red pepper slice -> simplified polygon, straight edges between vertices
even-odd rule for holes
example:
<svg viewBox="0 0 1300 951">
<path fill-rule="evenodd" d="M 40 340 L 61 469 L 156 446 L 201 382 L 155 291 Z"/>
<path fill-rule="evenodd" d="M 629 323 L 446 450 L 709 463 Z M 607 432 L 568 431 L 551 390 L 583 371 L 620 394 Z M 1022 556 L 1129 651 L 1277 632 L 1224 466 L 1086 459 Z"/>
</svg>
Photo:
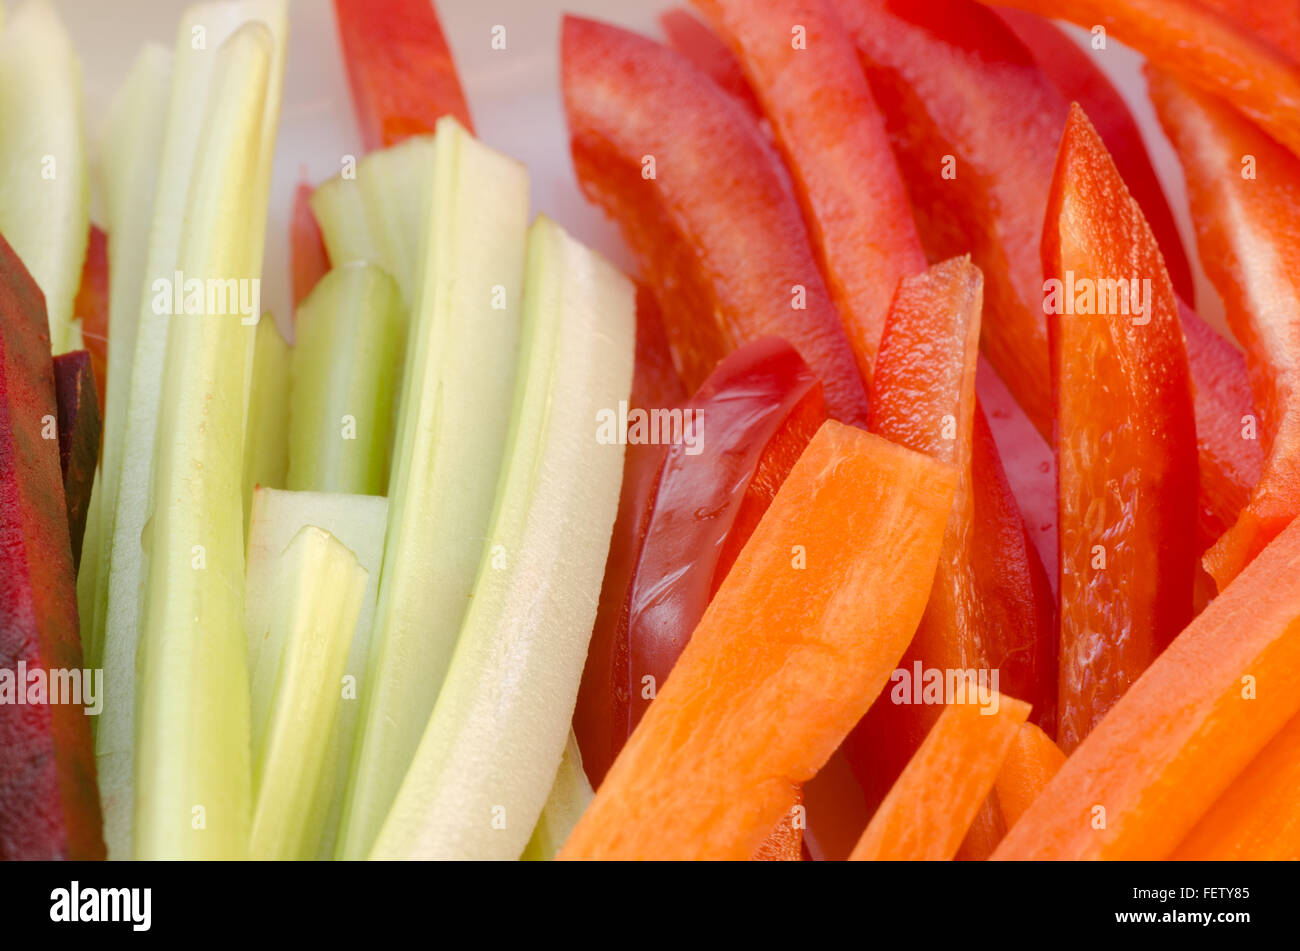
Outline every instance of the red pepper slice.
<svg viewBox="0 0 1300 951">
<path fill-rule="evenodd" d="M 1044 274 L 1056 287 L 1045 285 L 1056 406 L 1060 625 L 1060 717 L 1057 741 L 1070 753 L 1139 675 L 1190 620 L 1196 552 L 1197 458 L 1191 382 L 1175 296 L 1153 236 L 1095 130 L 1077 105 L 1073 105 L 1062 140 L 1047 209 L 1042 244 Z M 1141 307 L 1126 304 L 1116 283 L 1136 282 Z"/>
<path fill-rule="evenodd" d="M 963 669 L 998 670 L 999 683 L 987 685 L 1033 703 L 1043 723 L 1054 723 L 1055 659 L 1050 590 L 1001 467 L 988 425 L 978 407 L 975 388 L 983 278 L 968 258 L 955 258 L 901 282 L 892 303 L 877 364 L 870 428 L 886 438 L 954 465 L 960 475 L 931 596 L 919 628 L 899 667 L 911 682 L 918 663 L 923 671 Z M 914 703 L 912 690 L 897 698 L 893 687 L 884 691 L 850 738 L 846 751 L 872 806 L 879 804 L 937 719 L 943 707 Z M 991 852 L 1001 832 L 1001 816 L 992 802 L 983 810 L 966 854 L 979 858 Z"/>
<path fill-rule="evenodd" d="M 972 0 L 934 0 L 913 6 L 896 0 L 834 0 L 854 40 L 877 102 L 885 116 L 922 237 L 931 258 L 969 253 L 985 274 L 987 307 L 981 346 L 995 369 L 1045 440 L 1053 438 L 1046 328 L 1042 314 L 1042 263 L 1036 252 L 1066 104 L 1026 49 L 997 15 Z M 1225 456 L 1202 457 L 1204 506 L 1220 509 L 1225 499 L 1244 498 L 1251 485 Z M 1193 368 L 1196 377 L 1216 378 L 1232 367 L 1231 362 Z M 1198 416 L 1197 427 L 1205 432 L 1224 426 L 1224 419 Z M 941 177 L 947 155 L 952 157 L 954 178 Z M 1197 410 L 1212 411 L 1216 403 L 1198 399 Z M 1218 535 L 1200 538 L 1202 551 Z"/>
<path fill-rule="evenodd" d="M 103 230 L 91 224 L 80 284 L 74 302 L 74 317 L 81 320 L 84 346 L 90 352 L 99 407 L 104 407 L 106 390 L 109 322 L 108 317 L 109 295 L 108 279 L 107 236 Z"/>
<path fill-rule="evenodd" d="M 787 342 L 770 338 L 749 344 L 725 358 L 683 410 L 685 419 L 701 419 L 693 449 L 689 441 L 670 446 L 664 459 L 642 549 L 628 594 L 628 626 L 629 664 L 624 673 L 629 692 L 628 736 L 654 698 L 650 687 L 662 686 L 731 563 L 723 561 L 724 550 L 734 559 L 805 446 L 825 419 L 820 383 Z M 746 522 L 736 519 L 743 508 L 748 508 Z"/>
<path fill-rule="evenodd" d="M 1229 19 L 1194 0 L 996 0 L 997 6 L 1009 6 L 1048 17 L 1066 19 L 1089 30 L 1102 25 L 1108 33 L 1191 85 L 1227 100 L 1294 152 L 1300 156 L 1300 67 L 1274 45 L 1233 24 Z"/>
<path fill-rule="evenodd" d="M 718 38 L 709 27 L 687 10 L 680 8 L 673 8 L 663 13 L 659 20 L 669 45 L 707 74 L 725 91 L 734 97 L 756 120 L 762 117 L 760 107 L 739 63 L 723 41 Z"/>
<path fill-rule="evenodd" d="M 1184 301 L 1195 304 L 1194 284 L 1191 271 L 1173 215 L 1143 142 L 1139 128 L 1122 96 L 1089 54 L 1053 23 L 1036 15 L 1013 9 L 999 9 L 997 13 L 1033 55 L 1037 63 L 1066 101 L 1079 103 L 1101 136 L 1131 193 L 1137 201 L 1155 235 L 1176 292 Z"/>
<path fill-rule="evenodd" d="M 664 446 L 643 443 L 627 445 L 619 505 L 612 533 L 603 582 L 587 658 L 579 688 L 573 724 L 586 775 L 597 788 L 626 739 L 627 708 L 626 677 L 610 673 L 627 669 L 627 624 L 626 597 L 645 536 L 649 514 L 665 451 Z M 671 409 L 684 403 L 688 396 L 673 365 L 663 322 L 653 295 L 643 284 L 638 286 L 637 296 L 635 368 L 629 410 Z"/>
<path fill-rule="evenodd" d="M 1268 4 L 1250 0 L 1199 0 L 1202 5 L 1216 11 L 1241 28 L 1267 41 L 1294 61 L 1300 62 L 1300 5 L 1292 3 Z"/>
<path fill-rule="evenodd" d="M 355 110 L 366 151 L 387 147 L 414 135 L 431 133 L 441 115 L 452 115 L 468 130 L 474 130 L 455 64 L 431 0 L 334 0 L 336 19 Z"/>
<path fill-rule="evenodd" d="M 772 126 L 778 146 L 786 159 L 821 268 L 847 331 L 863 378 L 870 381 L 891 297 L 900 279 L 924 270 L 926 260 L 885 129 L 852 44 L 826 0 L 773 0 L 757 5 L 741 0 L 695 0 L 737 54 Z"/>
<path fill-rule="evenodd" d="M 562 38 L 562 76 L 574 164 L 584 192 L 618 222 L 661 306 L 679 370 L 687 386 L 698 387 L 721 358 L 743 343 L 771 336 L 787 339 L 823 382 L 830 415 L 845 422 L 861 422 L 866 415 L 866 394 L 848 340 L 818 267 L 797 202 L 783 187 L 778 158 L 744 108 L 681 55 L 657 43 L 615 27 L 575 17 L 565 17 Z"/>
<path fill-rule="evenodd" d="M 1223 104 L 1164 74 L 1149 70 L 1151 95 L 1182 162 L 1204 268 L 1224 301 L 1229 325 L 1246 349 L 1254 401 L 1259 410 L 1258 435 L 1267 454 L 1260 478 L 1238 520 L 1205 556 L 1205 565 L 1221 591 L 1300 511 L 1300 367 L 1296 362 L 1300 349 L 1300 242 L 1295 226 L 1300 214 L 1300 160 Z"/>
<path fill-rule="evenodd" d="M 10 676 L 0 685 L 0 859 L 103 859 L 105 852 L 90 721 L 79 704 L 49 701 L 49 671 L 80 671 L 83 667 L 76 606 L 75 579 L 57 443 L 43 437 L 48 420 L 56 418 L 57 408 L 47 320 L 42 293 L 8 243 L 0 237 L 0 669 Z M 46 690 L 36 693 L 30 673 L 45 671 Z M 17 702 L 17 690 L 23 691 L 24 702 Z"/>
<path fill-rule="evenodd" d="M 79 566 L 92 489 L 100 452 L 102 428 L 102 418 L 95 394 L 95 383 L 91 356 L 85 349 L 57 355 L 53 360 L 57 409 L 57 423 L 60 465 L 75 573 Z"/>
<path fill-rule="evenodd" d="M 330 264 L 321 231 L 310 206 L 310 199 L 314 189 L 310 184 L 303 182 L 296 188 L 290 228 L 290 252 L 292 287 L 295 309 L 330 268 Z"/>
</svg>

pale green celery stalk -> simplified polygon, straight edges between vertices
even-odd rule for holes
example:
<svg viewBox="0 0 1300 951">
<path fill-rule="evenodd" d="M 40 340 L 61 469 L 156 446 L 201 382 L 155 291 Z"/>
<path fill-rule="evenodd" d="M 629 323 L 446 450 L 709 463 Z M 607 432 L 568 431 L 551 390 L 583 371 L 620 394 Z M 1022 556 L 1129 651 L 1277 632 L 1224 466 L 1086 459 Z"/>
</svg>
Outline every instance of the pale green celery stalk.
<svg viewBox="0 0 1300 951">
<path fill-rule="evenodd" d="M 415 300 L 422 262 L 425 258 L 423 243 L 427 230 L 424 219 L 427 212 L 434 165 L 434 137 L 418 135 L 386 149 L 370 153 L 357 163 L 354 179 L 337 176 L 314 191 L 311 201 L 330 259 L 335 265 L 358 261 L 377 264 L 395 279 L 407 304 Z"/>
<path fill-rule="evenodd" d="M 123 417 L 125 423 L 118 463 L 104 619 L 104 705 L 96 735 L 97 765 L 110 858 L 131 856 L 136 747 L 135 713 L 139 700 L 136 673 L 146 566 L 144 535 L 156 484 L 155 449 L 158 440 L 164 367 L 168 365 L 172 306 L 167 303 L 178 269 L 186 280 L 208 278 L 182 261 L 182 244 L 204 239 L 211 228 L 196 222 L 186 209 L 191 197 L 204 197 L 225 184 L 220 178 L 201 178 L 198 167 L 213 148 L 248 151 L 257 174 L 228 204 L 219 231 L 242 245 L 238 272 L 251 279 L 257 276 L 261 261 L 272 156 L 281 95 L 288 10 L 284 0 L 239 0 L 188 8 L 178 29 L 164 140 L 158 164 L 153 213 L 139 299 L 135 347 Z M 249 22 L 260 23 L 271 33 L 271 62 L 267 96 L 259 107 L 257 135 L 241 143 L 211 138 L 211 104 L 231 92 L 217 81 L 218 52 L 233 34 Z M 243 406 L 248 377 L 249 328 L 242 327 L 243 351 L 238 357 L 240 418 L 239 437 L 221 448 L 238 462 L 242 460 Z M 224 171 L 208 165 L 208 175 L 224 175 Z M 232 522 L 242 525 L 242 512 Z M 188 631 L 187 622 L 174 630 Z"/>
<path fill-rule="evenodd" d="M 313 807 L 323 777 L 340 704 L 340 684 L 369 576 L 351 551 L 329 533 L 311 526 L 301 529 L 272 567 L 277 576 L 271 625 L 281 649 L 263 651 L 254 678 L 255 692 L 266 691 L 274 697 L 264 720 L 253 725 L 255 807 L 252 822 L 250 857 L 256 859 L 314 859 L 324 818 Z"/>
<path fill-rule="evenodd" d="M 392 428 L 393 379 L 399 371 L 397 364 L 403 328 L 402 307 L 397 286 L 387 274 L 371 265 L 357 263 L 336 267 L 325 275 L 299 307 L 292 361 L 292 387 L 289 407 L 287 488 L 372 495 L 387 491 Z"/>
<path fill-rule="evenodd" d="M 574 733 L 570 731 L 551 790 L 521 859 L 531 861 L 549 861 L 554 859 L 594 797 L 594 793 L 582 766 L 580 753 Z"/>
<path fill-rule="evenodd" d="M 371 661 L 337 853 L 348 859 L 366 856 L 417 747 L 447 667 L 471 593 L 492 510 L 496 479 L 504 452 L 517 361 L 521 291 L 528 208 L 527 172 L 520 164 L 480 144 L 453 119 L 444 118 L 437 125 L 428 253 L 417 306 L 413 307 L 389 494 L 390 510 Z"/>
<path fill-rule="evenodd" d="M 80 280 L 88 233 L 89 192 L 85 135 L 83 127 L 80 65 L 72 44 L 51 4 L 45 0 L 29 0 L 13 12 L 0 36 L 0 170 L 0 230 L 23 262 L 44 294 L 53 354 L 68 350 L 74 301 Z"/>
<path fill-rule="evenodd" d="M 297 533 L 308 524 L 326 530 L 351 550 L 368 574 L 367 586 L 340 689 L 340 706 L 313 815 L 321 815 L 322 832 L 315 857 L 325 859 L 333 856 L 353 743 L 359 719 L 360 697 L 364 687 L 388 510 L 386 497 L 275 490 L 262 488 L 255 491 L 246 576 L 246 627 L 249 639 L 249 670 L 257 671 L 261 649 L 265 646 L 276 655 L 283 645 L 270 642 L 270 616 L 275 607 L 273 562 Z M 271 696 L 258 694 L 255 682 L 252 700 L 252 722 L 265 722 L 271 706 Z"/>
<path fill-rule="evenodd" d="M 282 489 L 286 484 L 288 458 L 291 349 L 280 333 L 272 316 L 266 313 L 259 321 L 255 333 L 252 385 L 249 401 L 243 463 L 243 497 L 246 530 L 251 519 L 252 495 L 256 485 Z"/>
<path fill-rule="evenodd" d="M 236 300 L 212 312 L 171 316 L 161 395 L 153 475 L 155 504 L 145 527 L 146 585 L 142 600 L 138 665 L 133 839 L 136 858 L 238 858 L 247 856 L 251 799 L 247 654 L 243 612 L 242 459 L 248 333 Z M 181 272 L 217 281 L 253 279 L 257 271 L 245 248 L 250 232 L 265 212 L 257 200 L 262 130 L 275 49 L 272 33 L 259 22 L 242 26 L 214 53 L 217 65 L 206 106 L 179 256 Z"/>
<path fill-rule="evenodd" d="M 92 510 L 99 508 L 98 574 L 82 612 L 83 629 L 89 628 L 98 655 L 103 653 L 109 582 L 108 567 L 126 424 L 126 416 L 149 237 L 165 127 L 172 61 L 170 51 L 153 43 L 141 48 L 124 83 L 109 108 L 99 149 L 107 231 L 113 236 L 108 248 L 109 278 L 109 332 L 107 378 L 98 502 L 92 499 Z M 84 560 L 89 539 L 83 547 Z"/>
<path fill-rule="evenodd" d="M 561 760 L 591 633 L 622 476 L 623 447 L 597 441 L 597 423 L 603 413 L 613 413 L 630 391 L 634 348 L 634 289 L 628 279 L 549 220 L 539 217 L 529 233 L 523 349 L 507 451 L 487 545 L 455 652 L 418 750 L 370 855 L 374 858 L 518 859 L 530 838 Z"/>
<path fill-rule="evenodd" d="M 88 506 L 81 561 L 76 578 L 77 599 L 83 655 L 83 664 L 88 670 L 99 668 L 99 645 L 96 640 L 93 622 L 93 608 L 96 585 L 101 569 L 104 530 L 102 524 L 101 498 L 103 489 L 102 471 L 96 471 Z M 92 732 L 95 725 L 92 718 Z"/>
</svg>

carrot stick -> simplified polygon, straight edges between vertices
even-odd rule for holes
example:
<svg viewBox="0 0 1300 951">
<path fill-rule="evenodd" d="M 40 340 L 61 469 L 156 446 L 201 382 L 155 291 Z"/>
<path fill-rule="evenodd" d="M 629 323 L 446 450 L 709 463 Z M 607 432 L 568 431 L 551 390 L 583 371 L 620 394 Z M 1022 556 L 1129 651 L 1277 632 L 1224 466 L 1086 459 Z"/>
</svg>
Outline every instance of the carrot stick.
<svg viewBox="0 0 1300 951">
<path fill-rule="evenodd" d="M 1293 717 L 1232 783 L 1227 790 L 1202 818 L 1170 857 L 1176 860 L 1300 860 L 1300 799 L 1295 791 L 1300 788 L 1300 718 Z"/>
<path fill-rule="evenodd" d="M 1020 818 L 1064 763 L 1066 756 L 1044 731 L 1032 723 L 1025 723 L 1019 730 L 997 777 L 995 787 L 1004 818 L 1009 829 Z"/>
<path fill-rule="evenodd" d="M 929 594 L 956 479 L 952 468 L 854 428 L 828 421 L 810 442 L 714 598 L 668 678 L 611 769 L 559 857 L 571 859 L 747 859 L 794 803 L 794 788 L 817 773 L 882 688 L 916 628 Z"/>
<path fill-rule="evenodd" d="M 992 692 L 987 707 L 976 701 L 973 683 L 968 694 L 947 706 L 871 820 L 849 860 L 948 860 L 954 857 L 971 824 L 993 788 L 1000 767 L 1030 709 L 1027 703 Z"/>
<path fill-rule="evenodd" d="M 1008 834 L 993 857 L 1009 859 L 1052 858 L 1158 859 L 1167 856 L 1266 744 L 1300 711 L 1300 520 L 1287 528 L 1181 633 L 1101 720 Z"/>
</svg>

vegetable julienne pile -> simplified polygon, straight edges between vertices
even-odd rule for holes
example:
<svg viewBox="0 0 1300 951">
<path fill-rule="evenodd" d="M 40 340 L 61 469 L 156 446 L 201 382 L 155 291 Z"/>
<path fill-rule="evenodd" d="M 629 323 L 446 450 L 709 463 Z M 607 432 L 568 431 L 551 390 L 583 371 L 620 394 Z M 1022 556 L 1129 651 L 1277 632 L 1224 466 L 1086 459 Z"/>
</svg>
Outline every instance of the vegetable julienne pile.
<svg viewBox="0 0 1300 951">
<path fill-rule="evenodd" d="M 700 0 L 661 19 L 668 45 L 587 19 L 564 18 L 561 79 L 575 170 L 585 194 L 617 223 L 637 262 L 636 284 L 530 208 L 526 169 L 480 142 L 433 7 L 425 0 L 334 0 L 365 156 L 331 181 L 298 187 L 292 222 L 293 344 L 243 294 L 259 275 L 288 26 L 284 0 L 213 2 L 185 11 L 174 50 L 142 49 L 106 118 L 99 158 L 105 227 L 90 227 L 76 57 L 49 5 L 29 0 L 0 31 L 0 158 L 0 505 L 0 858 L 1300 858 L 1300 526 L 1299 322 L 1300 15 L 1263 19 L 1237 0 L 1019 0 L 1007 11 L 966 0 Z M 1146 55 L 1150 97 L 1184 170 L 1200 258 L 1244 352 L 1196 316 L 1191 266 L 1132 115 L 1096 64 L 1109 35 Z M 5 698 L 5 669 L 103 672 L 103 711 Z M 29 180 L 49 152 L 61 168 L 34 215 Z M 1044 17 L 1092 29 L 1087 51 Z"/>
</svg>

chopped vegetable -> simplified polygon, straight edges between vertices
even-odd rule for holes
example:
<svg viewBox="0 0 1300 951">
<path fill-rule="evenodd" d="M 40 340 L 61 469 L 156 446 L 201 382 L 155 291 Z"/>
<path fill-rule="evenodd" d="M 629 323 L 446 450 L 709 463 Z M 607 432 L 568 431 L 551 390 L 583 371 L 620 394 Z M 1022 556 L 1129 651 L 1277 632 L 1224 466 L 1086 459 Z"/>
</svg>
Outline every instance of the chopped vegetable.
<svg viewBox="0 0 1300 951">
<path fill-rule="evenodd" d="M 1138 126 L 1123 98 L 1096 61 L 1106 53 L 1085 51 L 1050 20 L 1015 9 L 997 9 L 997 14 L 1013 31 L 1066 101 L 1078 103 L 1093 123 L 1155 236 L 1176 293 L 1190 305 L 1195 305 L 1195 291 L 1190 268 L 1174 218 L 1146 149 Z"/>
<path fill-rule="evenodd" d="M 697 388 L 720 359 L 738 345 L 767 336 L 784 336 L 822 380 L 832 417 L 861 422 L 866 412 L 865 390 L 837 312 L 817 266 L 798 205 L 785 188 L 775 153 L 742 107 L 678 53 L 642 37 L 608 25 L 568 15 L 562 31 L 562 82 L 576 172 L 585 193 L 619 223 L 663 312 L 677 368 L 689 389 Z"/>
<path fill-rule="evenodd" d="M 298 307 L 330 268 L 330 262 L 319 225 L 312 210 L 310 201 L 314 191 L 312 186 L 304 182 L 299 184 L 295 192 L 290 232 L 290 250 L 291 276 L 295 313 Z"/>
<path fill-rule="evenodd" d="M 1055 445 L 1059 491 L 1060 704 L 1057 740 L 1068 754 L 1191 618 L 1196 549 L 1197 459 L 1191 385 L 1176 301 L 1152 234 L 1094 129 L 1076 104 L 1066 125 L 1047 209 L 1042 248 L 1044 275 L 1056 288 L 1045 290 L 1057 416 Z"/>
<path fill-rule="evenodd" d="M 827 421 L 801 456 L 704 616 L 674 668 L 561 853 L 560 858 L 749 858 L 794 802 L 794 787 L 816 774 L 886 682 L 919 621 L 931 584 L 956 477 L 950 468 L 854 428 Z"/>
<path fill-rule="evenodd" d="M 326 767 L 340 704 L 342 678 L 369 576 L 354 554 L 329 533 L 311 526 L 302 529 L 276 560 L 270 628 L 253 677 L 253 694 L 272 697 L 265 719 L 254 721 L 252 731 L 254 805 L 248 854 L 255 859 L 314 859 L 327 815 L 324 810 L 311 808 L 320 785 L 335 775 Z"/>
<path fill-rule="evenodd" d="M 7 170 L 0 182 L 0 228 L 40 287 L 45 297 L 52 351 L 56 354 L 81 347 L 79 330 L 72 322 L 74 301 L 80 282 L 87 243 L 89 194 L 85 136 L 83 132 L 80 63 L 57 13 L 49 0 L 28 0 L 12 12 L 0 34 L 0 168 Z"/>
<path fill-rule="evenodd" d="M 1221 589 L 1300 512 L 1300 366 L 1297 362 L 1300 335 L 1295 318 L 1300 306 L 1300 237 L 1294 232 L 1294 218 L 1300 214 L 1300 160 L 1226 106 L 1161 74 L 1150 74 L 1150 93 L 1183 165 L 1202 262 L 1224 302 L 1230 326 L 1247 351 L 1254 402 L 1259 412 L 1257 434 L 1267 454 L 1246 508 L 1205 557 L 1205 566 Z M 1237 419 L 1239 437 L 1248 420 Z"/>
<path fill-rule="evenodd" d="M 290 432 L 289 427 L 291 350 L 280 333 L 272 316 L 267 313 L 259 319 L 254 343 L 253 374 L 248 407 L 243 464 L 243 501 L 246 527 L 250 524 L 254 489 L 258 486 L 285 488 L 290 454 Z"/>
<path fill-rule="evenodd" d="M 926 261 L 880 113 L 873 100 L 853 46 L 825 0 L 771 0 L 758 6 L 739 0 L 696 0 L 732 45 L 764 107 L 791 171 L 814 249 L 852 345 L 862 379 L 870 381 L 890 301 L 898 280 L 924 270 Z M 797 23 L 803 32 L 803 45 L 792 42 L 791 25 Z M 835 96 L 818 95 L 824 88 L 834 88 Z"/>
<path fill-rule="evenodd" d="M 57 424 L 60 462 L 75 573 L 81 561 L 82 545 L 98 459 L 101 430 L 101 421 L 90 354 L 84 350 L 67 353 L 54 358 L 53 366 L 57 404 Z"/>
<path fill-rule="evenodd" d="M 1004 839 L 994 858 L 1157 859 L 1168 856 L 1257 754 L 1300 709 L 1300 522 L 1293 522 L 1179 636 L 1123 696 L 1073 754 Z"/>
<path fill-rule="evenodd" d="M 739 63 L 723 41 L 718 38 L 709 27 L 686 9 L 674 8 L 663 13 L 659 20 L 669 45 L 709 76 L 725 91 L 734 97 L 757 121 L 761 116 L 761 109 Z"/>
<path fill-rule="evenodd" d="M 56 392 L 49 345 L 49 326 L 41 291 L 9 244 L 0 236 L 0 573 L 4 590 L 0 602 L 0 859 L 93 859 L 105 856 L 89 718 L 79 703 L 49 701 L 49 674 L 59 670 L 79 672 L 82 668 L 73 565 L 56 436 Z M 45 671 L 46 690 L 33 686 L 30 671 Z"/>
<path fill-rule="evenodd" d="M 109 292 L 109 266 L 107 252 L 107 237 L 104 231 L 92 224 L 90 228 L 80 282 L 73 306 L 73 319 L 80 322 L 84 347 L 90 353 L 98 402 L 101 409 L 105 407 L 108 351 Z"/>
<path fill-rule="evenodd" d="M 388 503 L 384 497 L 285 491 L 261 488 L 255 490 L 248 546 L 245 625 L 249 641 L 249 670 L 256 671 L 276 605 L 274 564 L 289 543 L 305 526 L 317 526 L 335 537 L 352 552 L 369 577 L 347 659 L 341 693 L 341 702 L 327 757 L 327 773 L 319 788 L 320 807 L 327 813 L 315 858 L 332 859 L 359 716 L 360 700 L 366 689 L 366 671 L 383 550 Z M 265 722 L 271 709 L 271 695 L 253 692 L 251 722 Z"/>
<path fill-rule="evenodd" d="M 556 776 L 538 822 L 521 858 L 525 860 L 542 861 L 553 860 L 595 795 L 583 769 L 576 739 L 571 733 L 564 749 Z"/>
<path fill-rule="evenodd" d="M 873 817 L 851 855 L 850 860 L 947 860 L 954 857 L 976 814 L 992 790 L 1001 765 L 1029 713 L 1029 704 L 993 692 L 986 705 L 975 701 L 973 682 L 961 700 L 947 704 L 921 745 Z"/>
<path fill-rule="evenodd" d="M 367 151 L 391 146 L 411 136 L 432 132 L 439 117 L 450 114 L 472 133 L 473 127 L 455 65 L 431 0 L 334 0 L 334 7 L 356 115 Z"/>
<path fill-rule="evenodd" d="M 1100 26 L 1116 39 L 1136 50 L 1186 82 L 1231 102 L 1236 108 L 1296 154 L 1300 156 L 1300 71 L 1286 54 L 1194 0 L 996 0 L 1000 4 L 1051 17 L 1067 19 L 1089 29 Z"/>
<path fill-rule="evenodd" d="M 330 270 L 299 309 L 292 360 L 292 394 L 289 404 L 287 488 L 360 494 L 382 494 L 387 490 L 392 439 L 393 395 L 391 382 L 399 367 L 399 354 L 405 325 L 398 288 L 387 274 L 370 265 L 354 264 Z"/>
<path fill-rule="evenodd" d="M 995 787 L 998 802 L 1008 828 L 1012 827 L 1027 810 L 1066 760 L 1065 755 L 1046 733 L 1032 723 L 1026 723 L 1021 725 L 997 775 Z"/>
<path fill-rule="evenodd" d="M 155 504 L 138 542 L 148 554 L 139 624 L 133 839 L 135 858 L 241 858 L 247 854 L 251 805 L 246 641 L 243 634 L 242 454 L 230 448 L 242 446 L 250 336 L 237 302 L 227 298 L 224 308 L 160 317 L 170 322 L 161 390 L 153 478 Z M 252 21 L 238 27 L 218 48 L 196 147 L 195 182 L 189 189 L 177 261 L 179 272 L 220 280 L 252 280 L 258 273 L 261 244 L 254 236 L 264 221 L 267 183 L 262 161 L 273 145 L 262 138 L 268 112 L 274 113 L 279 98 L 277 37 L 266 24 Z"/>
<path fill-rule="evenodd" d="M 624 276 L 542 216 L 529 231 L 523 337 L 506 455 L 486 545 L 459 640 L 420 745 L 370 855 L 374 858 L 519 858 L 543 808 L 568 735 L 618 499 L 623 452 L 619 439 L 608 443 L 589 428 L 627 399 L 631 384 L 635 337 L 633 286 Z"/>
<path fill-rule="evenodd" d="M 420 743 L 452 656 L 475 584 L 505 448 L 518 352 L 521 290 L 528 205 L 528 175 L 520 165 L 478 143 L 452 119 L 444 118 L 436 130 L 433 199 L 421 298 L 413 312 L 389 490 L 390 509 L 369 676 L 339 843 L 339 856 L 360 859 L 368 853 Z"/>
</svg>

